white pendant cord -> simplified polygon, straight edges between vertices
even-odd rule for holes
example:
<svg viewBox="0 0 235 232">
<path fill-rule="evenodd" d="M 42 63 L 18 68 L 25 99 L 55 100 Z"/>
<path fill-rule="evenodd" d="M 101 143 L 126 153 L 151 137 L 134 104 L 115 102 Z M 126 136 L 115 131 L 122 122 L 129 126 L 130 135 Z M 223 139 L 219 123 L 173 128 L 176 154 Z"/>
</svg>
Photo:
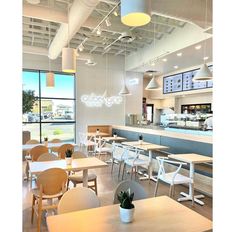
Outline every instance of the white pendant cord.
<svg viewBox="0 0 235 232">
<path fill-rule="evenodd" d="M 49 29 L 49 44 L 48 44 L 48 48 L 50 45 L 51 44 L 51 36 L 50 35 L 52 35 L 50 34 L 50 22 L 49 22 L 49 26 L 48 29 Z M 48 56 L 48 59 L 49 59 L 49 72 L 51 72 L 51 60 L 50 57 Z M 49 54 L 48 54 L 49 55 Z"/>
<path fill-rule="evenodd" d="M 67 39 L 68 47 L 69 49 L 69 7 L 70 7 L 68 3 L 68 13 L 67 11 L 68 17 L 68 34 Z"/>
<path fill-rule="evenodd" d="M 124 66 L 125 64 L 124 69 L 124 87 L 126 85 L 125 81 L 126 83 L 126 55 L 127 45 L 127 41 L 125 44 L 125 62 Z"/>
<path fill-rule="evenodd" d="M 207 38 L 206 33 L 204 30 L 205 35 L 204 48 L 204 56 L 203 58 L 204 62 L 205 65 L 206 61 L 205 59 L 204 59 L 206 55 L 206 40 Z M 207 0 L 205 1 L 206 3 L 205 12 L 206 10 L 205 15 L 205 27 L 204 25 L 206 31 L 207 25 Z"/>
</svg>

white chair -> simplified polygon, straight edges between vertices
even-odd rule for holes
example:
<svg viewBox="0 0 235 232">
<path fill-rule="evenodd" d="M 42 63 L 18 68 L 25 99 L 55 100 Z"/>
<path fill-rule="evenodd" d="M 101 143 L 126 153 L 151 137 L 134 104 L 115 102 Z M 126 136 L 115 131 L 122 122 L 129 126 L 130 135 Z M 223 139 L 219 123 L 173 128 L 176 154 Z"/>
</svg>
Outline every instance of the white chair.
<svg viewBox="0 0 235 232">
<path fill-rule="evenodd" d="M 99 199 L 98 198 L 93 191 L 88 188 L 82 187 L 77 187 L 67 191 L 62 197 L 59 202 L 57 210 L 58 215 L 59 214 L 67 213 L 69 212 L 87 209 L 99 207 L 100 205 Z"/>
<path fill-rule="evenodd" d="M 150 164 L 149 159 L 146 159 L 140 158 L 140 154 L 142 151 L 138 149 L 129 147 L 126 149 L 128 150 L 127 157 L 124 161 L 123 171 L 122 178 L 123 179 L 124 174 L 126 166 L 127 165 L 131 167 L 131 180 L 132 178 L 134 170 L 135 172 L 135 178 L 138 171 L 138 167 L 146 168 L 148 170 L 149 182 L 150 180 L 150 168 L 151 162 Z"/>
<path fill-rule="evenodd" d="M 147 194 L 145 190 L 142 185 L 135 181 L 127 180 L 125 181 L 121 181 L 123 182 L 119 183 L 114 192 L 113 200 L 113 204 L 115 204 L 119 203 L 117 196 L 121 191 L 127 191 L 129 188 L 131 193 L 134 192 L 134 196 L 133 200 L 138 200 L 147 198 Z"/>
<path fill-rule="evenodd" d="M 93 152 L 94 150 L 95 142 L 93 140 L 93 136 L 89 136 L 89 138 L 86 133 L 79 132 L 78 135 L 79 141 L 79 145 L 81 149 L 85 147 L 85 149 L 89 154 L 89 152 Z M 91 148 L 93 149 L 90 149 Z"/>
<path fill-rule="evenodd" d="M 118 175 L 118 177 L 119 179 L 121 167 L 124 162 L 124 161 L 128 156 L 128 151 L 124 145 L 116 143 L 113 143 L 112 145 L 111 162 L 111 174 L 113 171 L 114 164 L 118 164 L 119 166 Z"/>
<path fill-rule="evenodd" d="M 95 156 L 98 152 L 98 157 L 99 159 L 101 155 L 107 155 L 109 152 L 111 155 L 112 151 L 112 147 L 108 147 L 104 145 L 106 145 L 106 141 L 104 140 L 100 137 L 94 137 L 95 145 L 94 150 Z"/>
<path fill-rule="evenodd" d="M 160 180 L 170 185 L 169 196 L 170 198 L 173 194 L 174 196 L 174 185 L 181 184 L 193 184 L 192 180 L 189 177 L 179 174 L 180 168 L 181 170 L 182 165 L 187 165 L 186 163 L 169 160 L 168 159 L 167 157 L 156 157 L 159 167 L 156 185 L 155 187 L 154 196 L 158 195 L 157 194 L 158 187 L 159 183 L 159 179 Z M 175 166 L 176 168 L 176 170 L 172 172 L 166 172 L 165 165 L 165 164 L 170 164 Z M 194 200 L 192 200 L 192 204 L 194 204 Z M 194 199 L 194 198 L 195 197 L 191 198 Z"/>
<path fill-rule="evenodd" d="M 93 173 L 88 173 L 88 188 L 91 188 L 94 192 L 95 190 L 96 195 L 98 194 L 97 185 L 97 175 Z M 73 184 L 75 188 L 77 184 L 79 184 L 83 183 L 83 174 L 79 174 L 75 173 L 70 175 L 69 174 L 68 181 L 68 185 L 69 187 L 69 182 L 70 180 Z M 75 152 L 74 152 L 72 156 L 74 160 L 75 159 L 79 159 L 88 157 L 84 153 L 77 151 Z"/>
</svg>

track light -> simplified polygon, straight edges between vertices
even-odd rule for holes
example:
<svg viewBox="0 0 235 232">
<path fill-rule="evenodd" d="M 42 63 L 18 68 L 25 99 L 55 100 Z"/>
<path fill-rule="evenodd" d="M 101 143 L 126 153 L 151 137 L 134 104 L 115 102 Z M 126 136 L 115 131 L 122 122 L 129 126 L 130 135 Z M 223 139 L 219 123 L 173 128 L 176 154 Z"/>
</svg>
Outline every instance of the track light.
<svg viewBox="0 0 235 232">
<path fill-rule="evenodd" d="M 82 43 L 78 46 L 79 51 L 83 51 L 84 49 L 84 47 Z"/>
<path fill-rule="evenodd" d="M 100 25 L 97 29 L 96 33 L 99 37 L 101 34 L 101 30 Z"/>
<path fill-rule="evenodd" d="M 105 22 L 107 26 L 107 27 L 111 26 L 111 23 L 109 19 L 107 18 L 105 21 Z"/>
<path fill-rule="evenodd" d="M 118 15 L 117 11 L 115 11 L 117 10 L 113 11 L 113 15 L 117 17 Z"/>
</svg>

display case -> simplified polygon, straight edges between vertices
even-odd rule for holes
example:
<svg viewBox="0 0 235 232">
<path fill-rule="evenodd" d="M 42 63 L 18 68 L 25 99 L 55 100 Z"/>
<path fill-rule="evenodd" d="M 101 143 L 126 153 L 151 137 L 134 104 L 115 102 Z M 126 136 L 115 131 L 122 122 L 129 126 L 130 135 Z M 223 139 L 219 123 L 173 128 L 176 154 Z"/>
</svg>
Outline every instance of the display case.
<svg viewBox="0 0 235 232">
<path fill-rule="evenodd" d="M 184 113 L 189 114 L 206 113 L 210 113 L 211 111 L 211 103 L 203 103 L 201 104 L 195 104 L 181 105 L 181 111 L 182 115 Z"/>
</svg>

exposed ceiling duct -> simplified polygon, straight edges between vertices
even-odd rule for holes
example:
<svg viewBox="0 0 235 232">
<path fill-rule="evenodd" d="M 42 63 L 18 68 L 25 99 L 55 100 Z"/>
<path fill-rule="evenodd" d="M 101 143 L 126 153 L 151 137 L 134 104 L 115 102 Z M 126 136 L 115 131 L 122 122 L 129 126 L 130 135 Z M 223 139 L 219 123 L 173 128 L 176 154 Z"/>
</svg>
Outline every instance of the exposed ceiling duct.
<svg viewBox="0 0 235 232">
<path fill-rule="evenodd" d="M 87 19 L 94 9 L 99 2 L 99 0 L 74 0 L 74 1 L 69 11 L 68 21 L 68 24 L 63 24 L 60 27 L 55 37 L 50 46 L 49 51 L 49 57 L 52 59 L 56 59 L 60 54 L 62 50 L 62 48 L 66 46 L 68 41 L 70 41 L 80 28 Z M 68 25 L 69 23 L 69 36 L 68 33 Z"/>
</svg>

